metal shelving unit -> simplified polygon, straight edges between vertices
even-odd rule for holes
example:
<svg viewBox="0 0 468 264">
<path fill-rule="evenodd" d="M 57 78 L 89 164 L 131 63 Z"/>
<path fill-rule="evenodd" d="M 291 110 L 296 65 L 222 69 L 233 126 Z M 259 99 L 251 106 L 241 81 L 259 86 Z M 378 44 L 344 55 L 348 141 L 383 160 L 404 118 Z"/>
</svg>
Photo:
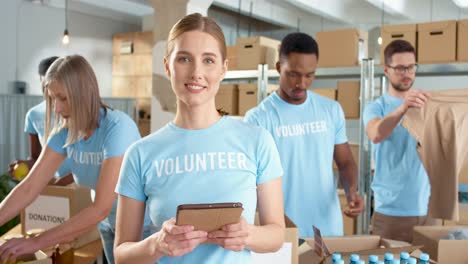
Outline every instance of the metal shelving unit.
<svg viewBox="0 0 468 264">
<path fill-rule="evenodd" d="M 383 72 L 383 67 L 380 65 L 374 65 L 374 59 L 363 59 L 361 66 L 351 67 L 323 68 L 317 69 L 316 74 L 316 78 L 321 79 L 340 79 L 353 78 L 360 79 L 361 85 L 360 103 L 359 138 L 360 149 L 359 154 L 358 168 L 359 178 L 359 187 L 360 193 L 366 200 L 366 211 L 358 218 L 357 227 L 357 234 L 368 234 L 371 221 L 371 202 L 372 195 L 370 186 L 372 179 L 371 157 L 372 149 L 372 145 L 366 134 L 365 127 L 363 124 L 362 115 L 367 104 L 375 99 L 379 96 L 387 92 L 387 80 Z M 267 86 L 269 80 L 279 78 L 278 72 L 273 69 L 268 69 L 268 65 L 259 65 L 257 70 L 237 71 L 228 71 L 224 80 L 237 80 L 241 79 L 248 80 L 257 80 L 258 88 L 258 103 L 267 96 Z M 446 64 L 422 64 L 418 65 L 417 76 L 455 76 L 468 75 L 468 63 L 448 63 Z M 376 79 L 380 79 L 378 88 L 375 84 Z"/>
</svg>

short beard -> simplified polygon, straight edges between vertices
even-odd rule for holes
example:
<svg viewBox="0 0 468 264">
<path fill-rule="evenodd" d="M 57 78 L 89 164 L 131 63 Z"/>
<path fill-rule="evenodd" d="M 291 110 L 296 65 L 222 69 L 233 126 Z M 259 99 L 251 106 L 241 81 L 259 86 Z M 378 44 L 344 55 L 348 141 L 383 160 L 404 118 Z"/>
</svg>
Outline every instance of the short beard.
<svg viewBox="0 0 468 264">
<path fill-rule="evenodd" d="M 413 82 L 411 82 L 409 86 L 407 87 L 409 88 L 405 88 L 401 86 L 403 85 L 399 85 L 392 83 L 391 84 L 394 89 L 400 92 L 405 92 L 409 90 L 412 86 L 414 84 L 414 80 Z"/>
</svg>

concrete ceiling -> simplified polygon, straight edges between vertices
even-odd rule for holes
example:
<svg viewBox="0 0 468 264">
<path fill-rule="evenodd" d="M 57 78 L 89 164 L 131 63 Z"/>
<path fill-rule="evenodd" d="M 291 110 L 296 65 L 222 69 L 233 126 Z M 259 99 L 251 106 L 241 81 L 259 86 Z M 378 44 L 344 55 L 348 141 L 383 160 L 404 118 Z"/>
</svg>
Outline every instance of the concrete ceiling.
<svg viewBox="0 0 468 264">
<path fill-rule="evenodd" d="M 322 25 L 352 26 L 367 29 L 384 24 L 397 24 L 468 18 L 468 8 L 459 8 L 454 2 L 458 0 L 323 0 L 215 0 L 213 4 L 219 7 L 244 14 L 269 23 L 282 26 L 291 27 L 315 25 Z M 151 6 L 147 0 L 68 0 L 69 9 L 90 14 L 104 16 L 135 23 L 141 23 L 141 17 L 154 13 Z M 40 3 L 63 8 L 65 0 L 27 0 Z"/>
</svg>

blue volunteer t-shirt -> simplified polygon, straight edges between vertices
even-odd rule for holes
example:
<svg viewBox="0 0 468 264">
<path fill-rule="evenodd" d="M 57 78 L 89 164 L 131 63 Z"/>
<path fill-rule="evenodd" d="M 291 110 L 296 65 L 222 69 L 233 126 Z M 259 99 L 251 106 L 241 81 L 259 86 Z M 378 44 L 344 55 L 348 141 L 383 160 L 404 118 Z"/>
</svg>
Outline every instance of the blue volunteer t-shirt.
<svg viewBox="0 0 468 264">
<path fill-rule="evenodd" d="M 72 160 L 72 172 L 75 182 L 80 185 L 95 190 L 101 170 L 102 161 L 117 156 L 123 156 L 130 145 L 141 138 L 137 126 L 129 116 L 122 112 L 115 110 L 107 109 L 107 114 L 104 114 L 104 109 L 101 109 L 99 120 L 99 127 L 95 129 L 92 135 L 86 140 L 81 139 L 76 143 L 70 145 L 65 148 L 64 147 L 68 133 L 68 129 L 63 129 L 49 139 L 47 144 L 52 150 L 65 155 Z M 106 220 L 111 226 L 115 226 L 115 222 L 117 198 L 112 210 Z"/>
<path fill-rule="evenodd" d="M 245 121 L 266 128 L 272 135 L 278 148 L 285 173 L 283 177 L 283 186 L 285 210 L 288 217 L 298 226 L 300 237 L 313 237 L 313 225 L 318 226 L 323 236 L 343 236 L 343 221 L 332 166 L 334 150 L 335 145 L 347 143 L 344 113 L 337 102 L 311 92 L 307 90 L 307 98 L 305 102 L 299 105 L 290 104 L 281 99 L 277 93 L 273 93 L 257 106 L 246 114 Z"/>
<path fill-rule="evenodd" d="M 33 134 L 38 136 L 41 146 L 44 146 L 44 131 L 46 112 L 46 101 L 44 101 L 39 104 L 29 109 L 26 115 L 25 122 L 25 127 L 24 131 L 29 134 Z M 65 159 L 60 167 L 55 174 L 56 177 L 64 176 L 71 173 L 71 160 Z"/>
<path fill-rule="evenodd" d="M 160 229 L 164 221 L 176 216 L 177 206 L 181 204 L 235 202 L 242 202 L 244 210 L 242 215 L 249 223 L 253 224 L 257 201 L 257 185 L 265 183 L 281 176 L 282 170 L 278 152 L 272 139 L 268 132 L 262 129 L 228 117 L 222 117 L 218 122 L 206 129 L 190 130 L 180 128 L 170 123 L 156 132 L 132 145 L 125 156 L 116 190 L 119 194 L 148 203 L 151 221 Z M 179 257 L 164 257 L 159 260 L 158 264 L 175 263 L 251 263 L 250 252 L 246 250 L 239 252 L 226 250 L 215 244 L 202 244 L 189 253 Z"/>
<path fill-rule="evenodd" d="M 405 128 L 398 124 L 389 137 L 385 140 L 377 144 L 373 144 L 374 148 L 375 171 L 373 181 L 371 187 L 374 192 L 375 211 L 385 215 L 396 216 L 422 216 L 427 214 L 430 191 L 430 185 L 428 176 L 421 162 L 416 150 L 417 142 Z M 367 127 L 369 121 L 376 118 L 383 118 L 392 112 L 403 103 L 402 99 L 385 94 L 373 102 L 368 104 L 365 108 L 363 119 L 364 125 Z"/>
</svg>

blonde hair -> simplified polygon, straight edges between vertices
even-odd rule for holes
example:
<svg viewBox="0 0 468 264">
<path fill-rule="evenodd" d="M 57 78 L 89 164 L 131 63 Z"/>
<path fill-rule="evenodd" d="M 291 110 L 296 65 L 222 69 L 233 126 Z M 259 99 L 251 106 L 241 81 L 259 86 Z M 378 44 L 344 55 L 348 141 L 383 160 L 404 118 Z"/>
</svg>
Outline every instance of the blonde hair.
<svg viewBox="0 0 468 264">
<path fill-rule="evenodd" d="M 48 138 L 57 133 L 64 128 L 68 128 L 68 134 L 64 147 L 77 142 L 83 133 L 96 129 L 99 125 L 100 110 L 103 106 L 106 114 L 107 107 L 101 100 L 96 76 L 90 64 L 81 55 L 73 55 L 59 58 L 51 65 L 46 74 L 43 83 L 45 89 L 46 105 L 47 103 L 44 142 L 47 142 Z M 70 112 L 70 116 L 66 122 L 60 115 L 53 116 L 54 108 L 54 102 L 47 93 L 47 89 L 53 83 L 59 85 L 64 89 Z"/>
<path fill-rule="evenodd" d="M 219 45 L 223 62 L 226 58 L 226 44 L 225 37 L 222 30 L 216 22 L 209 17 L 205 17 L 198 13 L 194 13 L 184 17 L 177 22 L 172 28 L 169 34 L 166 46 L 166 58 L 169 58 L 174 48 L 174 43 L 177 38 L 184 33 L 191 31 L 199 31 L 207 33 L 216 39 Z"/>
</svg>

